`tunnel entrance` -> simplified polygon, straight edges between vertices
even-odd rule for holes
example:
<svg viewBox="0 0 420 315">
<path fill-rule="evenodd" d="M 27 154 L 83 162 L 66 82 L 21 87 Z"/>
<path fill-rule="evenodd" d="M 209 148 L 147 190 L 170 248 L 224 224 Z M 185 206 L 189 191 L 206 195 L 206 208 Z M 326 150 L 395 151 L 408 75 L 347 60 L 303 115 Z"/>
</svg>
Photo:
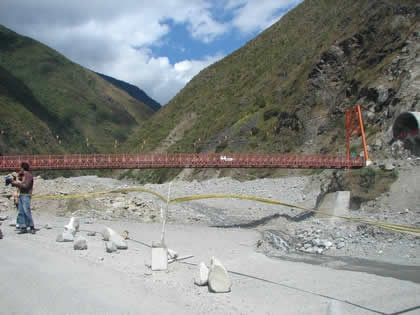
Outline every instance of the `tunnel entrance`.
<svg viewBox="0 0 420 315">
<path fill-rule="evenodd" d="M 394 139 L 403 141 L 406 147 L 410 150 L 416 155 L 420 156 L 420 135 L 419 131 L 420 127 L 420 112 L 404 112 L 398 116 L 394 123 L 393 128 L 393 137 Z"/>
</svg>

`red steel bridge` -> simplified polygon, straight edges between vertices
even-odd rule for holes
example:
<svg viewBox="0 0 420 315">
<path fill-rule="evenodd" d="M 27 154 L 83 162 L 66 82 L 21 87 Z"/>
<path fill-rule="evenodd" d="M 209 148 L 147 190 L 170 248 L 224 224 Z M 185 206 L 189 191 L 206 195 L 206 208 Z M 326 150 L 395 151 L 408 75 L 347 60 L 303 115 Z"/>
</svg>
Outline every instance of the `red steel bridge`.
<svg viewBox="0 0 420 315">
<path fill-rule="evenodd" d="M 311 155 L 285 154 L 269 154 L 255 153 L 251 154 L 229 153 L 134 153 L 112 154 L 79 154 L 0 156 L 0 171 L 10 171 L 20 169 L 20 162 L 28 162 L 32 170 L 52 170 L 101 169 L 135 169 L 158 168 L 323 168 L 359 168 L 365 166 L 368 159 L 360 106 L 358 105 L 346 112 L 346 132 L 347 156 Z M 350 157 L 350 137 L 362 135 L 365 157 Z"/>
</svg>

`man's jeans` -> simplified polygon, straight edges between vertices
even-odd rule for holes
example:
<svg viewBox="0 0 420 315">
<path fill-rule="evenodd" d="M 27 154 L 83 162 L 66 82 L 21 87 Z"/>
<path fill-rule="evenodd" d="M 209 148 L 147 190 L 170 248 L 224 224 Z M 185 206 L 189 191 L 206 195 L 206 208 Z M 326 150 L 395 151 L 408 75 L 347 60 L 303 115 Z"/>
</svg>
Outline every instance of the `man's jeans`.
<svg viewBox="0 0 420 315">
<path fill-rule="evenodd" d="M 31 195 L 20 195 L 19 198 L 18 210 L 17 223 L 19 226 L 19 228 L 34 227 L 34 224 L 30 208 L 31 199 Z"/>
</svg>

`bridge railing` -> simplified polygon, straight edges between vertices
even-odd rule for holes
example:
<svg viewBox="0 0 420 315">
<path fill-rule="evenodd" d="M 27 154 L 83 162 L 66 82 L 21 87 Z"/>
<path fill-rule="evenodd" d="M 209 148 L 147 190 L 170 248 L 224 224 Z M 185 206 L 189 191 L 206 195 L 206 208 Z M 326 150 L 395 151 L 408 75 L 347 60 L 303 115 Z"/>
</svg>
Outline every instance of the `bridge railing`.
<svg viewBox="0 0 420 315">
<path fill-rule="evenodd" d="M 118 168 L 122 169 L 137 168 L 345 168 L 362 167 L 365 159 L 357 157 L 348 158 L 344 156 L 314 155 L 282 154 L 254 153 L 245 154 L 239 153 L 124 153 L 122 154 L 76 154 L 54 155 L 32 155 L 10 156 L 0 156 L 0 170 L 6 171 L 19 169 L 21 162 L 28 162 L 33 170 L 58 169 L 99 169 Z"/>
</svg>

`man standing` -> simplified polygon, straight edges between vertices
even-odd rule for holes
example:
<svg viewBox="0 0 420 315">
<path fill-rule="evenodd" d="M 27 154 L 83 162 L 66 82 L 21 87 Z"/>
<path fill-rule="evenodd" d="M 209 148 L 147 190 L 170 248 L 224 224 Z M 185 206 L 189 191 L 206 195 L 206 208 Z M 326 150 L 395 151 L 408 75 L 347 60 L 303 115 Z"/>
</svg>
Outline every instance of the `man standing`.
<svg viewBox="0 0 420 315">
<path fill-rule="evenodd" d="M 30 207 L 31 200 L 33 187 L 33 177 L 29 170 L 29 164 L 25 162 L 21 162 L 21 172 L 23 172 L 23 180 L 20 182 L 16 180 L 12 181 L 12 185 L 19 188 L 20 193 L 19 195 L 18 212 L 17 223 L 19 226 L 19 230 L 18 234 L 22 234 L 27 232 L 27 228 L 30 227 L 30 233 L 35 234 L 35 229 Z"/>
</svg>

